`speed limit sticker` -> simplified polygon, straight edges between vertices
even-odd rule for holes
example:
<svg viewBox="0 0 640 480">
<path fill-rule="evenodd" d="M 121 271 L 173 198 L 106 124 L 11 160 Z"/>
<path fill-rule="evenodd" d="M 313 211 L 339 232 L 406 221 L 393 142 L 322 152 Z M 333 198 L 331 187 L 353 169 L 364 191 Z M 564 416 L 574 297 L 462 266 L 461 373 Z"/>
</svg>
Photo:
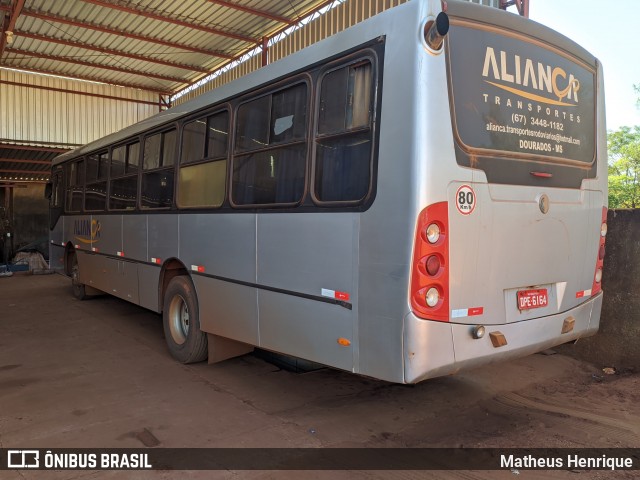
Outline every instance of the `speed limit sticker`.
<svg viewBox="0 0 640 480">
<path fill-rule="evenodd" d="M 463 185 L 459 187 L 456 193 L 456 205 L 457 209 L 460 213 L 464 215 L 468 215 L 472 213 L 475 207 L 476 203 L 476 196 L 474 191 L 469 185 Z"/>
</svg>

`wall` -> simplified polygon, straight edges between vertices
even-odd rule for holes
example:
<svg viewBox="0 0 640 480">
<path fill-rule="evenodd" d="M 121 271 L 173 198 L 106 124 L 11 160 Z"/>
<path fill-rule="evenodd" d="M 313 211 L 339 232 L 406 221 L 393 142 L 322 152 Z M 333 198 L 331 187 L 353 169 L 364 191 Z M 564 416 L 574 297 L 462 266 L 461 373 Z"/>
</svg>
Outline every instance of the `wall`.
<svg viewBox="0 0 640 480">
<path fill-rule="evenodd" d="M 44 194 L 45 184 L 31 183 L 33 184 L 27 184 L 27 188 L 13 188 L 13 230 L 14 240 L 13 245 L 16 250 L 25 245 L 39 240 L 44 237 L 48 237 L 49 232 L 48 223 L 48 200 L 44 198 Z M 45 248 L 47 244 L 45 240 Z"/>
<path fill-rule="evenodd" d="M 640 370 L 640 209 L 633 210 L 609 210 L 608 215 L 608 229 L 605 262 L 602 285 L 604 293 L 604 300 L 599 333 L 592 337 L 579 340 L 576 344 L 563 346 L 559 349 L 562 353 L 586 360 L 603 367 L 615 367 L 619 370 L 631 369 Z"/>
<path fill-rule="evenodd" d="M 159 112 L 158 97 L 154 94 L 133 89 L 40 75 L 36 75 L 8 70 L 0 69 L 0 141 L 40 144 L 68 145 L 72 146 L 85 144 L 119 130 Z M 73 92 L 81 92 L 85 94 L 77 94 Z M 118 98 L 104 98 L 109 96 Z"/>
</svg>

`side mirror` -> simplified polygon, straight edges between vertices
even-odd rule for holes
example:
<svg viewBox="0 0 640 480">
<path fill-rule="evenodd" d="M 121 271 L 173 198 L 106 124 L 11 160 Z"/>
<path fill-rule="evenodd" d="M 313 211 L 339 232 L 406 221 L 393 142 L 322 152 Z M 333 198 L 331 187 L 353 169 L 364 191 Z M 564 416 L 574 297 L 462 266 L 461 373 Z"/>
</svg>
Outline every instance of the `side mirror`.
<svg viewBox="0 0 640 480">
<path fill-rule="evenodd" d="M 47 182 L 46 186 L 45 187 L 44 196 L 45 198 L 50 200 L 52 195 L 53 187 L 53 186 L 52 182 Z"/>
</svg>

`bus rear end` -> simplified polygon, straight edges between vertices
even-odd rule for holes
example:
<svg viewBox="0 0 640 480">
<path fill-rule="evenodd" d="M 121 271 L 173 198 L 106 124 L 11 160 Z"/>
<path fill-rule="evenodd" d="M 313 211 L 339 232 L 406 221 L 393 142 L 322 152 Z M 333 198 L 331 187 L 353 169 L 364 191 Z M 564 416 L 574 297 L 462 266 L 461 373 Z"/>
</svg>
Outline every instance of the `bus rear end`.
<svg viewBox="0 0 640 480">
<path fill-rule="evenodd" d="M 607 177 L 602 72 L 598 61 L 589 53 L 557 33 L 528 20 L 491 8 L 449 1 L 448 15 L 450 26 L 444 46 L 454 146 L 445 159 L 427 159 L 430 176 L 442 175 L 445 199 L 426 193 L 427 202 L 417 219 L 409 294 L 411 311 L 405 322 L 405 381 L 411 382 L 498 360 L 533 353 L 597 332 L 602 301 L 601 284 L 606 228 Z"/>
</svg>

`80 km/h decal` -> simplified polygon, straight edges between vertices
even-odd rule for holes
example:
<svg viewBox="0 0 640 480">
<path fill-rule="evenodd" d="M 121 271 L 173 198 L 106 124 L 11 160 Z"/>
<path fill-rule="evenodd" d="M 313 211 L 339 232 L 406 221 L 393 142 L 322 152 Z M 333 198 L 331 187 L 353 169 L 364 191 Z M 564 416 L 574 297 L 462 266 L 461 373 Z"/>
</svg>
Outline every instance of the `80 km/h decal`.
<svg viewBox="0 0 640 480">
<path fill-rule="evenodd" d="M 463 185 L 459 187 L 456 193 L 456 205 L 457 209 L 460 213 L 464 215 L 468 215 L 472 213 L 475 208 L 476 202 L 476 196 L 474 191 L 469 185 Z"/>
</svg>

